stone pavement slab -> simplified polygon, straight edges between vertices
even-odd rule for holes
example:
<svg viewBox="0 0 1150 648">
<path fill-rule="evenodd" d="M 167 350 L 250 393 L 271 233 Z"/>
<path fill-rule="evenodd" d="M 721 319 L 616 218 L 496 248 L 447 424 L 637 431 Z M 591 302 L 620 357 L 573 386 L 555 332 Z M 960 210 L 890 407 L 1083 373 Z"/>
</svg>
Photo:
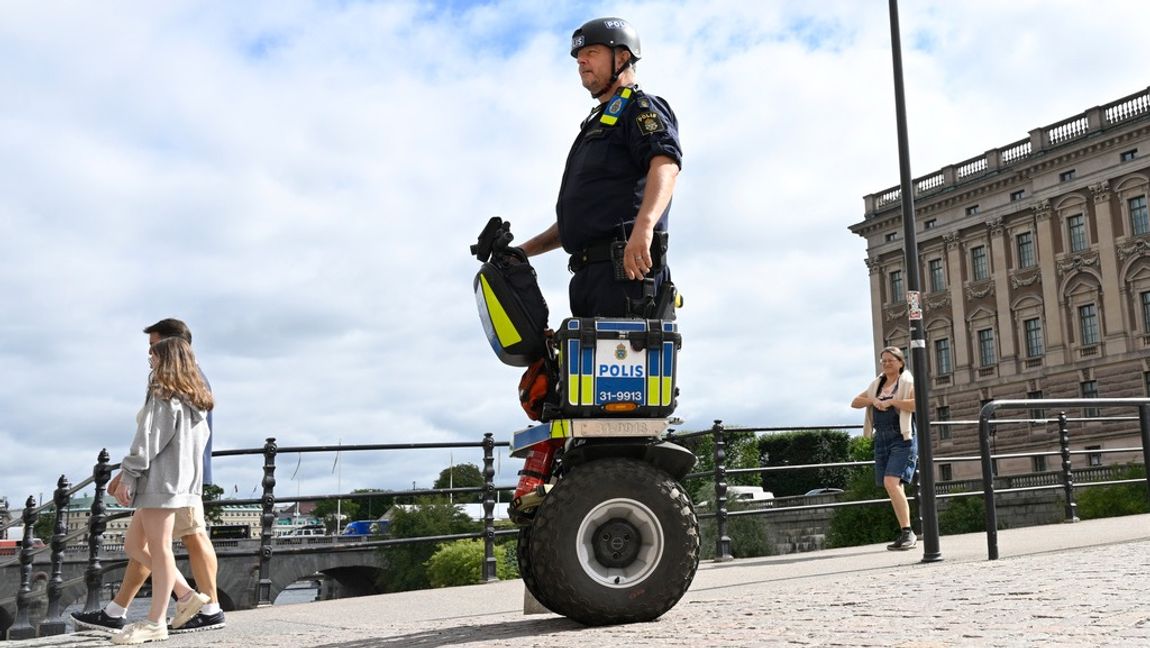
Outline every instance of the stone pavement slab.
<svg viewBox="0 0 1150 648">
<path fill-rule="evenodd" d="M 590 629 L 556 615 L 522 615 L 522 581 L 383 595 L 228 613 L 228 628 L 219 631 L 175 636 L 163 645 L 250 648 L 262 646 L 302 646 L 332 648 L 479 646 L 487 647 L 710 646 L 722 647 L 879 646 L 922 648 L 961 646 L 1150 646 L 1150 515 L 999 531 L 1000 560 L 988 562 L 985 533 L 941 538 L 942 562 L 921 563 L 921 550 L 890 552 L 881 544 L 702 565 L 692 586 L 678 606 L 653 623 Z M 107 639 L 87 633 L 11 644 L 22 646 L 104 646 Z"/>
</svg>

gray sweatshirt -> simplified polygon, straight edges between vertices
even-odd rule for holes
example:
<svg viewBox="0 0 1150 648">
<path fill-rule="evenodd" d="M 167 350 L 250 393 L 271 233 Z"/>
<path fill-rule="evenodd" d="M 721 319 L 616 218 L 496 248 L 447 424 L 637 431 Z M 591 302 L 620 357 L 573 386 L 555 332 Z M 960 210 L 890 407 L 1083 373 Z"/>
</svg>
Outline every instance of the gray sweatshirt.
<svg viewBox="0 0 1150 648">
<path fill-rule="evenodd" d="M 195 505 L 201 501 L 203 474 L 203 453 L 210 434 L 205 412 L 183 401 L 178 394 L 166 400 L 149 393 L 147 400 L 137 416 L 137 430 L 128 454 L 121 463 L 122 481 L 128 488 L 134 508 L 175 508 Z"/>
</svg>

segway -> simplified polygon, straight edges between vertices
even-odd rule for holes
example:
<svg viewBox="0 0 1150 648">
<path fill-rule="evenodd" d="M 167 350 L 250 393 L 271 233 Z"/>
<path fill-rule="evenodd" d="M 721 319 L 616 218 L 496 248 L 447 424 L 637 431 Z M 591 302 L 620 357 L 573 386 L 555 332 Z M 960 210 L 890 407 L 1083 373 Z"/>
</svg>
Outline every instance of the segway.
<svg viewBox="0 0 1150 648">
<path fill-rule="evenodd" d="M 474 281 L 477 304 L 487 338 L 501 362 L 528 368 L 520 385 L 520 401 L 529 416 L 540 423 L 512 433 L 511 455 L 526 459 L 511 507 L 512 519 L 520 526 L 517 551 L 519 570 L 528 592 L 545 608 L 589 626 L 651 621 L 669 611 L 688 589 L 698 568 L 700 539 L 698 521 L 687 493 L 680 482 L 696 463 L 693 453 L 664 439 L 677 398 L 676 368 L 681 339 L 673 319 L 648 318 L 641 315 L 669 315 L 676 300 L 671 286 L 658 296 L 651 289 L 633 309 L 641 316 L 625 318 L 566 318 L 554 333 L 547 329 L 548 310 L 526 255 L 513 246 L 509 223 L 493 217 L 470 250 L 483 264 Z"/>
</svg>

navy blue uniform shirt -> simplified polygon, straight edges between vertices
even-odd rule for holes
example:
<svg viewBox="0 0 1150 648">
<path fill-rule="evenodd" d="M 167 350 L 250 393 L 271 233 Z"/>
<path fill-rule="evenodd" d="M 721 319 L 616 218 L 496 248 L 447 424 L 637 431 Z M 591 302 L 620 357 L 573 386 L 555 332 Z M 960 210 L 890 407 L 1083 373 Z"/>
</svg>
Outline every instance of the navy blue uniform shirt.
<svg viewBox="0 0 1150 648">
<path fill-rule="evenodd" d="M 651 159 L 658 155 L 667 156 L 681 167 L 682 152 L 679 141 L 677 119 L 668 104 L 658 96 L 648 95 L 633 86 L 629 100 L 622 98 L 623 87 L 610 100 L 596 108 L 584 123 L 569 153 L 558 196 L 557 213 L 560 240 L 564 249 L 573 254 L 604 240 L 626 240 L 641 205 Z M 669 204 L 655 227 L 659 230 L 666 230 Z"/>
</svg>

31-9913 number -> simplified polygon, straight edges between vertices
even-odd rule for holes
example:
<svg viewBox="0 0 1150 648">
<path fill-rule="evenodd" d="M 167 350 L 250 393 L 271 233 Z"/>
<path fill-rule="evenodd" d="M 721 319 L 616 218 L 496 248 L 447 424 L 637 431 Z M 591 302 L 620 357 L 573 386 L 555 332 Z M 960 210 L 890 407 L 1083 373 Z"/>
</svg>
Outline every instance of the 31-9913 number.
<svg viewBox="0 0 1150 648">
<path fill-rule="evenodd" d="M 600 402 L 641 402 L 645 395 L 640 391 L 600 391 L 598 396 Z"/>
</svg>

